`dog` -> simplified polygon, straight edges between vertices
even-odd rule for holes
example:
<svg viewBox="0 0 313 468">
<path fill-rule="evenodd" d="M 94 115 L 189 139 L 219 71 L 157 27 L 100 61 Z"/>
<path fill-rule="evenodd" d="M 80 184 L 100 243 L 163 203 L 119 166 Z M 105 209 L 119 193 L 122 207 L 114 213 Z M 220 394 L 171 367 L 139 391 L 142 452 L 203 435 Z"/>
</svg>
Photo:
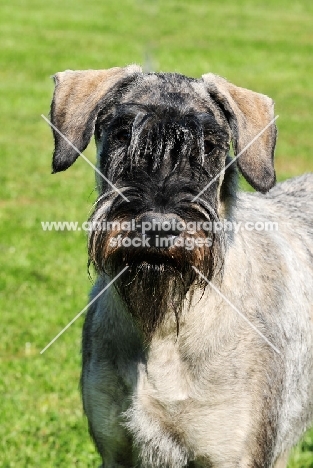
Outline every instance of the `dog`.
<svg viewBox="0 0 313 468">
<path fill-rule="evenodd" d="M 149 467 L 164 468 L 286 468 L 289 451 L 313 421 L 313 327 L 313 175 L 309 174 L 275 185 L 276 178 L 273 163 L 276 134 L 273 102 L 269 97 L 234 85 L 211 73 L 195 79 L 174 73 L 143 73 L 138 65 L 105 70 L 69 71 L 57 73 L 50 115 L 54 130 L 55 147 L 52 166 L 54 173 L 68 169 L 89 143 L 94 133 L 97 150 L 97 184 L 99 195 L 91 216 L 88 243 L 89 261 L 95 268 L 98 278 L 92 292 L 83 331 L 82 350 L 83 367 L 81 380 L 83 404 L 92 437 L 101 456 L 103 468 Z M 239 171 L 257 193 L 242 193 L 237 188 Z M 269 222 L 276 224 L 278 229 L 268 230 L 259 228 Z"/>
</svg>

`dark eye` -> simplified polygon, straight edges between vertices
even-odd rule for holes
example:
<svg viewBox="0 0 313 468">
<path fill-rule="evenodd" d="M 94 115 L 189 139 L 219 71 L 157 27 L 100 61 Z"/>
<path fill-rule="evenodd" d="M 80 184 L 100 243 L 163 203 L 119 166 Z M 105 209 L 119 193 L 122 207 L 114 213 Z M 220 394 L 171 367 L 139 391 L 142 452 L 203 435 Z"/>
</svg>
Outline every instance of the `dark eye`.
<svg viewBox="0 0 313 468">
<path fill-rule="evenodd" d="M 115 137 L 119 142 L 125 144 L 129 142 L 130 137 L 130 133 L 126 129 L 122 129 L 117 132 L 116 131 Z"/>
<path fill-rule="evenodd" d="M 208 154 L 212 153 L 215 148 L 215 145 L 211 142 L 208 140 L 204 140 L 204 150 L 205 154 L 210 155 Z"/>
</svg>

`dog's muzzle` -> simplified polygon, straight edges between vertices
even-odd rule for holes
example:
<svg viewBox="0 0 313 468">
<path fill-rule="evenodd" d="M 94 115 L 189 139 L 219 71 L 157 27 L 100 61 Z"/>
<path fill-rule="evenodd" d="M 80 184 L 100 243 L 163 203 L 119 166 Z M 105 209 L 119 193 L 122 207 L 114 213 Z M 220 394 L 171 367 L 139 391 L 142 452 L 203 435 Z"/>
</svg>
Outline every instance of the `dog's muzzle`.
<svg viewBox="0 0 313 468">
<path fill-rule="evenodd" d="M 151 211 L 138 216 L 136 220 L 136 229 L 139 235 L 146 236 L 149 240 L 151 247 L 169 247 L 175 245 L 175 242 L 178 242 L 178 237 L 184 233 L 185 227 L 185 223 L 183 219 L 174 214 L 158 213 Z"/>
</svg>

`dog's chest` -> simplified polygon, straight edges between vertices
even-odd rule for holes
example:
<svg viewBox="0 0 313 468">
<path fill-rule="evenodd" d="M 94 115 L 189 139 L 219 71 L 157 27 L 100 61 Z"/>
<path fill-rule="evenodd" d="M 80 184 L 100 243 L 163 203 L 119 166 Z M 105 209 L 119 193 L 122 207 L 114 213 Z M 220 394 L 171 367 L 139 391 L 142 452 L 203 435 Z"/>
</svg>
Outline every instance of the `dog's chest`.
<svg viewBox="0 0 313 468">
<path fill-rule="evenodd" d="M 155 440 L 159 450 L 161 446 L 167 446 L 169 440 L 174 441 L 179 445 L 185 443 L 192 451 L 195 446 L 199 454 L 206 457 L 208 453 L 217 453 L 219 442 L 223 447 L 225 439 L 229 444 L 234 436 L 234 425 L 239 435 L 248 429 L 251 420 L 248 408 L 251 403 L 250 397 L 244 389 L 240 392 L 241 398 L 238 399 L 238 390 L 234 381 L 230 385 L 225 383 L 225 367 L 205 364 L 201 373 L 202 364 L 195 371 L 190 362 L 184 362 L 175 343 L 164 343 L 151 349 L 146 365 L 140 364 L 138 368 L 138 376 L 137 385 L 134 391 L 131 408 L 126 412 L 130 432 L 135 436 L 138 446 L 147 447 L 151 440 Z"/>
<path fill-rule="evenodd" d="M 168 406 L 184 401 L 190 397 L 190 376 L 186 365 L 184 364 L 174 343 L 168 343 L 164 346 L 157 346 L 151 349 L 147 365 L 144 370 L 142 367 L 139 372 L 140 375 L 138 388 L 140 392 L 141 386 L 145 388 L 145 393 L 163 403 L 163 405 Z"/>
<path fill-rule="evenodd" d="M 137 408 L 153 419 L 151 420 L 158 421 L 167 427 L 178 422 L 186 408 L 186 404 L 191 402 L 193 393 L 191 378 L 186 365 L 183 363 L 174 342 L 161 346 L 157 346 L 151 349 L 148 358 L 146 365 L 140 365 L 138 369 L 138 376 L 137 387 L 135 391 L 135 399 Z"/>
</svg>

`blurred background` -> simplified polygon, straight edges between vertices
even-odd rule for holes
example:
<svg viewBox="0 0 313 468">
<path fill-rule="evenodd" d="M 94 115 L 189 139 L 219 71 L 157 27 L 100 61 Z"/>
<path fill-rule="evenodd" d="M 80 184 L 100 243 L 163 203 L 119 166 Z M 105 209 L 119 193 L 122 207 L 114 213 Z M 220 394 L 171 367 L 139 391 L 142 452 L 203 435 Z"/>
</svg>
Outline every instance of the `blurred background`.
<svg viewBox="0 0 313 468">
<path fill-rule="evenodd" d="M 41 221 L 86 221 L 96 196 L 93 171 L 81 157 L 68 172 L 51 175 L 52 134 L 41 114 L 48 115 L 53 88 L 51 74 L 67 69 L 99 69 L 137 63 L 150 70 L 179 72 L 196 78 L 209 71 L 223 76 L 233 83 L 268 95 L 275 100 L 279 134 L 276 155 L 276 169 L 279 180 L 313 170 L 313 4 L 311 0 L 269 0 L 265 2 L 254 0 L 102 0 L 51 0 L 47 2 L 36 0 L 0 0 L 0 31 L 0 143 L 1 147 L 0 248 L 2 265 L 0 271 L 1 302 L 0 379 L 0 467 L 97 467 L 100 461 L 88 437 L 86 422 L 82 414 L 79 390 L 81 317 L 43 355 L 39 353 L 50 341 L 85 306 L 92 281 L 87 274 L 86 234 L 82 232 L 42 231 Z M 290 459 L 289 468 L 313 468 L 313 432 L 309 431 Z M 95 162 L 93 141 L 84 154 Z"/>
</svg>

